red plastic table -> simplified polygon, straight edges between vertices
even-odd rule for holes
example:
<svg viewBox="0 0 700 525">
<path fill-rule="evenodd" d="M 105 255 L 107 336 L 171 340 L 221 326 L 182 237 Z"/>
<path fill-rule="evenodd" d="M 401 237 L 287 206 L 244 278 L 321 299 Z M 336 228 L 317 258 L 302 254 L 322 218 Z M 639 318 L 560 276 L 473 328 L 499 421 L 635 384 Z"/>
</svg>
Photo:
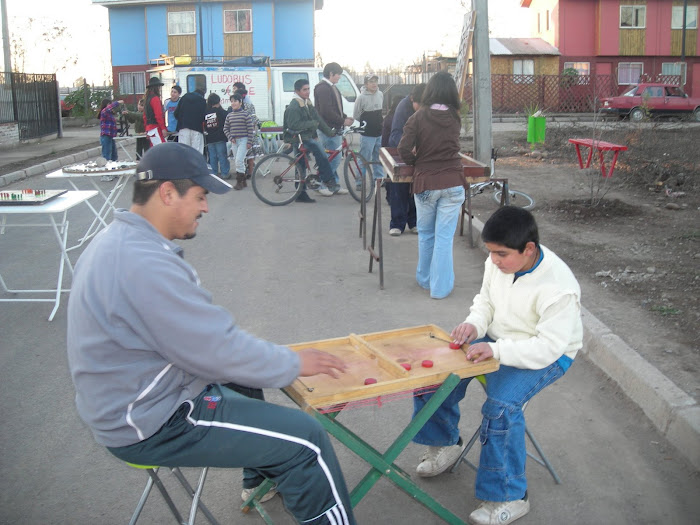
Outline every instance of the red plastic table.
<svg viewBox="0 0 700 525">
<path fill-rule="evenodd" d="M 603 178 L 608 178 L 612 176 L 617 160 L 620 151 L 627 151 L 627 146 L 615 144 L 608 142 L 593 139 L 575 138 L 569 138 L 569 142 L 575 145 L 579 164 L 581 169 L 590 167 L 594 148 L 598 150 L 602 174 Z M 613 151 L 614 155 L 608 172 L 606 168 L 604 155 L 606 151 Z M 581 145 L 588 148 L 588 154 L 585 166 L 584 166 L 580 150 Z"/>
</svg>

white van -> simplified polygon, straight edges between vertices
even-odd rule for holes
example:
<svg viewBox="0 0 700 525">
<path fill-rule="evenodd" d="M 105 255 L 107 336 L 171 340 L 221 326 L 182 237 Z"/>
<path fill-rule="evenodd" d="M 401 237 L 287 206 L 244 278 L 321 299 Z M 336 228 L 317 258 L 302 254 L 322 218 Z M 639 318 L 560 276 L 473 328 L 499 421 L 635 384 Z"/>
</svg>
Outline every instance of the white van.
<svg viewBox="0 0 700 525">
<path fill-rule="evenodd" d="M 294 83 L 301 78 L 309 81 L 312 103 L 314 88 L 323 77 L 322 69 L 302 66 L 235 66 L 198 64 L 196 65 L 166 65 L 149 70 L 151 76 L 158 75 L 164 84 L 163 100 L 168 97 L 170 86 L 177 84 L 181 86 L 184 94 L 195 90 L 195 85 L 202 84 L 206 91 L 205 97 L 212 93 L 217 93 L 221 98 L 221 106 L 226 110 L 230 105 L 229 97 L 233 92 L 233 84 L 240 81 L 245 85 L 260 121 L 273 121 L 282 126 L 284 111 L 294 95 Z M 342 95 L 344 112 L 347 116 L 352 116 L 355 102 L 360 93 L 352 78 L 345 71 L 337 85 Z"/>
</svg>

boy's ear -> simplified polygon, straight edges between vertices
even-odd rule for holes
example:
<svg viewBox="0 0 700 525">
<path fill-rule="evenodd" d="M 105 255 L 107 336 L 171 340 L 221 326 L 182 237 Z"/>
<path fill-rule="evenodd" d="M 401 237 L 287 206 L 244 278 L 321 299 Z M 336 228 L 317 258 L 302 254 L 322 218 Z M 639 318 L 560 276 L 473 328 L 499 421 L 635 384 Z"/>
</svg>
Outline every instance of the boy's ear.
<svg viewBox="0 0 700 525">
<path fill-rule="evenodd" d="M 531 242 L 527 242 L 525 248 L 523 252 L 525 255 L 530 256 L 534 254 L 536 252 L 537 248 L 536 244 L 534 242 L 530 241 Z"/>
</svg>

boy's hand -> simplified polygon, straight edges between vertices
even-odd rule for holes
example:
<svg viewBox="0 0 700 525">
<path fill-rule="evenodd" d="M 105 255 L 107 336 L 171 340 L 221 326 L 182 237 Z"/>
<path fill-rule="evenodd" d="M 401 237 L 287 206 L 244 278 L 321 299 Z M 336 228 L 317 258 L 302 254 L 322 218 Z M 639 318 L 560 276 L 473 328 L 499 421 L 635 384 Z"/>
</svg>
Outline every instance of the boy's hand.
<svg viewBox="0 0 700 525">
<path fill-rule="evenodd" d="M 478 337 L 477 331 L 475 327 L 471 324 L 465 322 L 460 324 L 453 329 L 451 333 L 451 337 L 453 338 L 454 342 L 461 345 L 465 343 L 469 343 Z"/>
<path fill-rule="evenodd" d="M 467 360 L 477 363 L 481 362 L 489 358 L 493 357 L 493 352 L 489 344 L 489 343 L 484 342 L 473 345 L 470 345 L 466 355 Z"/>
<path fill-rule="evenodd" d="M 337 379 L 339 377 L 338 372 L 344 373 L 347 367 L 343 360 L 331 354 L 312 348 L 307 348 L 298 352 L 301 363 L 299 376 L 304 377 L 316 375 L 322 373 L 329 375 Z"/>
</svg>

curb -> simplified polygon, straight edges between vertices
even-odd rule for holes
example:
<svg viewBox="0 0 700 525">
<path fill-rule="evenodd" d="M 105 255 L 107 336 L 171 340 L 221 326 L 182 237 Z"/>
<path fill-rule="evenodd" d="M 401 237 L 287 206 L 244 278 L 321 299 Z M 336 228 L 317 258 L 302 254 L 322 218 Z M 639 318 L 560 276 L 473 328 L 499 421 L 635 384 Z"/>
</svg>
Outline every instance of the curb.
<svg viewBox="0 0 700 525">
<path fill-rule="evenodd" d="M 618 384 L 624 393 L 640 408 L 658 430 L 681 454 L 696 470 L 700 470 L 700 405 L 626 343 L 586 309 L 582 305 L 582 318 L 584 332 L 582 354 L 606 375 Z M 475 244 L 482 251 L 487 252 L 480 236 L 484 223 L 473 217 Z"/>
<path fill-rule="evenodd" d="M 95 157 L 101 156 L 101 147 L 93 147 L 82 152 L 54 159 L 46 162 L 0 176 L 0 187 L 6 186 L 15 182 L 39 175 L 54 171 L 60 168 Z M 132 141 L 125 141 L 127 146 L 135 142 L 135 137 Z"/>
</svg>

